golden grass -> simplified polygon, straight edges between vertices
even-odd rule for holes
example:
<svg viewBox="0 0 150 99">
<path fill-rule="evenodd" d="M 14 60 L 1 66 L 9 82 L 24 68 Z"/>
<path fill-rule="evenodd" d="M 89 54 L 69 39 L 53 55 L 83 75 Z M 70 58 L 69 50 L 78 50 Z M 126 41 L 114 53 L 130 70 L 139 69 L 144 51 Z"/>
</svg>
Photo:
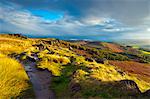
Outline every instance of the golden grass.
<svg viewBox="0 0 150 99">
<path fill-rule="evenodd" d="M 50 71 L 51 71 L 54 76 L 61 76 L 62 70 L 62 69 L 70 67 L 69 66 L 64 67 L 63 65 L 70 63 L 70 57 L 74 57 L 75 59 L 72 64 L 72 66 L 77 66 L 78 70 L 76 71 L 76 75 L 74 75 L 74 79 L 79 82 L 82 81 L 85 85 L 87 77 L 91 82 L 95 80 L 92 79 L 97 79 L 98 81 L 109 82 L 118 81 L 126 79 L 135 81 L 142 92 L 146 91 L 146 90 L 150 89 L 150 84 L 138 78 L 134 75 L 130 75 L 126 73 L 122 75 L 117 71 L 117 67 L 111 65 L 101 64 L 94 62 L 96 61 L 92 62 L 85 61 L 85 57 L 76 55 L 76 53 L 72 51 L 67 48 L 58 47 L 58 46 L 47 45 L 50 51 L 46 50 L 40 52 L 38 55 L 41 60 L 38 64 L 38 67 L 41 68 L 45 69 L 46 68 Z M 28 87 L 28 83 L 26 81 L 29 79 L 21 66 L 16 60 L 9 58 L 4 55 L 0 54 L 0 98 L 9 98 L 12 96 L 16 97 L 17 96 L 24 90 Z M 36 43 L 35 39 L 30 39 L 24 40 L 13 38 L 11 39 L 1 39 L 0 42 L 0 51 L 7 54 L 14 52 L 19 53 L 24 51 L 29 53 L 35 51 L 35 47 L 31 45 Z M 50 52 L 54 52 L 54 54 L 47 54 Z M 2 38 L 1 35 L 0 38 Z M 83 69 L 87 68 L 86 69 L 86 70 Z M 11 37 L 6 37 L 9 38 Z"/>
<path fill-rule="evenodd" d="M 100 63 L 96 63 L 95 61 L 94 62 L 89 62 L 84 60 L 84 57 L 81 56 L 76 58 L 76 62 L 77 62 L 76 64 L 77 64 L 77 66 L 80 66 L 80 63 L 82 67 L 85 66 L 86 68 L 91 68 L 87 71 L 86 72 L 90 72 L 88 73 L 88 77 L 86 76 L 86 77 L 84 76 L 86 74 L 85 71 L 82 71 L 80 70 L 80 73 L 78 73 L 79 75 L 76 75 L 76 77 L 74 77 L 74 79 L 79 79 L 75 81 L 80 82 L 80 79 L 81 81 L 84 82 L 84 81 L 82 81 L 83 79 L 82 78 L 83 78 L 83 76 L 86 78 L 87 77 L 87 78 L 91 78 L 91 82 L 94 79 L 98 80 L 98 81 L 102 81 L 102 82 L 113 82 L 113 81 L 120 81 L 120 80 L 125 80 L 126 79 L 135 81 L 141 91 L 143 92 L 150 89 L 150 83 L 149 83 L 137 77 L 136 75 L 132 75 L 124 72 L 124 74 L 123 75 L 118 72 L 117 70 L 118 68 L 116 66 L 110 65 L 109 64 L 107 65 L 107 64 L 100 64 Z M 82 74 L 84 75 L 82 76 Z M 86 81 L 85 79 L 84 80 Z"/>
<path fill-rule="evenodd" d="M 142 53 L 145 54 L 146 54 L 150 55 L 150 52 L 145 51 L 141 50 Z"/>
<path fill-rule="evenodd" d="M 51 62 L 41 61 L 38 65 L 39 68 L 46 69 L 46 68 L 50 71 L 51 71 L 54 76 L 60 76 L 61 74 L 62 67 L 60 65 L 53 62 Z"/>
<path fill-rule="evenodd" d="M 67 48 L 65 48 L 54 46 L 50 46 L 49 49 L 57 54 L 64 56 L 75 56 L 75 53 L 71 51 Z"/>
<path fill-rule="evenodd" d="M 8 37 L 10 38 L 2 37 L 0 35 L 0 51 L 6 54 L 15 53 L 20 53 L 25 50 L 33 46 L 31 45 L 35 43 L 35 42 L 31 40 L 23 40 L 15 38 L 12 38 Z"/>
<path fill-rule="evenodd" d="M 51 71 L 54 76 L 60 76 L 61 75 L 61 71 L 63 67 L 62 66 L 62 65 L 66 65 L 66 64 L 70 63 L 70 61 L 67 57 L 56 55 L 48 54 L 44 54 L 45 51 L 41 53 L 40 52 L 39 57 L 42 58 L 42 61 L 39 62 L 38 67 L 41 68 L 45 69 L 46 68 L 50 71 Z"/>
<path fill-rule="evenodd" d="M 28 87 L 28 83 L 27 81 L 29 80 L 27 75 L 24 70 L 21 64 L 20 64 L 15 60 L 8 57 L 2 54 L 0 54 L 0 99 L 7 99 L 11 98 L 15 97 L 14 98 L 20 95 L 20 91 L 21 92 L 27 89 Z"/>
<path fill-rule="evenodd" d="M 62 64 L 59 63 L 60 60 L 63 60 L 65 65 L 66 64 L 69 63 L 68 57 L 73 56 L 75 59 L 73 63 L 76 66 L 80 67 L 80 64 L 82 67 L 85 66 L 85 68 L 90 68 L 92 69 L 89 69 L 88 78 L 96 79 L 100 81 L 109 82 L 124 80 L 126 79 L 135 81 L 137 84 L 140 90 L 143 92 L 149 89 L 150 89 L 150 84 L 146 82 L 145 81 L 138 78 L 134 75 L 129 75 L 131 74 L 126 73 L 123 75 L 120 74 L 117 70 L 118 68 L 114 66 L 106 64 L 100 64 L 94 61 L 95 62 L 89 62 L 84 60 L 86 59 L 82 56 L 78 56 L 74 53 L 66 48 L 57 47 L 53 46 L 55 47 L 50 47 L 50 51 L 51 50 L 56 53 L 54 54 L 47 54 L 48 52 L 48 50 L 46 50 L 40 53 L 39 55 L 43 60 L 39 63 L 39 67 L 42 68 L 47 68 L 56 76 L 60 76 L 62 72 L 61 71 L 63 68 Z M 75 79 L 78 79 L 77 82 L 79 82 L 79 79 L 86 77 L 81 75 L 86 73 L 84 72 L 86 71 L 82 70 L 83 69 L 79 70 L 77 74 L 79 74 L 80 75 L 76 75 Z M 59 62 L 58 63 L 54 63 L 53 61 L 55 60 Z M 67 57 L 65 57 L 66 55 Z"/>
<path fill-rule="evenodd" d="M 128 79 L 128 80 L 132 80 L 136 82 L 140 90 L 143 92 L 149 89 L 150 89 L 150 85 L 149 83 L 144 81 L 144 80 L 139 79 L 135 76 L 130 74 L 130 75 L 126 73 L 123 74 L 125 75 L 122 75 L 119 73 L 118 72 L 115 67 L 115 66 L 100 64 L 97 64 L 96 62 L 95 66 L 99 67 L 95 69 L 95 68 L 90 71 L 92 71 L 90 75 L 91 77 L 99 80 L 108 82 L 111 81 L 118 81 Z"/>
</svg>

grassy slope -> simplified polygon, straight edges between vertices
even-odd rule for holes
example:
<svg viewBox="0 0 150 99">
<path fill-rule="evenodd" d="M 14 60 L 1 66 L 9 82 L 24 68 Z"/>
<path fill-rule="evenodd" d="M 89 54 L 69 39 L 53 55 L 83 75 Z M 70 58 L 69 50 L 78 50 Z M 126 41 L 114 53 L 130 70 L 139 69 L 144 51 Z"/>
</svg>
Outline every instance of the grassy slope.
<svg viewBox="0 0 150 99">
<path fill-rule="evenodd" d="M 150 55 L 150 52 L 145 51 L 141 50 L 142 53 Z"/>
<path fill-rule="evenodd" d="M 4 53 L 5 54 L 20 53 L 27 50 L 32 49 L 33 49 L 32 44 L 34 44 L 34 42 L 30 39 L 25 39 L 17 38 L 7 35 L 0 35 L 0 52 Z"/>
<path fill-rule="evenodd" d="M 0 90 L 0 98 L 4 98 L 19 97 L 34 97 L 31 84 L 30 85 L 29 80 L 26 73 L 25 72 L 21 64 L 17 61 L 16 60 L 9 57 L 8 56 L 9 54 L 18 53 L 18 54 L 24 52 L 22 51 L 26 51 L 30 50 L 31 51 L 35 49 L 32 46 L 33 42 L 32 40 L 24 39 L 18 37 L 7 35 L 0 35 Z"/>
<path fill-rule="evenodd" d="M 127 74 L 126 72 L 123 76 L 118 72 L 118 68 L 114 66 L 110 66 L 109 64 L 101 64 L 94 61 L 95 62 L 90 62 L 86 61 L 84 56 L 78 56 L 74 51 L 70 50 L 66 47 L 63 45 L 56 46 L 54 45 L 45 44 L 45 46 L 48 46 L 49 50 L 39 51 L 38 51 L 34 49 L 36 48 L 31 45 L 42 41 L 40 39 L 36 39 L 36 41 L 33 39 L 25 39 L 17 38 L 9 36 L 0 37 L 4 39 L 0 39 L 0 51 L 6 54 L 18 53 L 25 52 L 29 53 L 37 51 L 38 53 L 39 58 L 41 58 L 41 61 L 39 61 L 38 66 L 40 68 L 46 68 L 50 71 L 51 71 L 54 76 L 51 88 L 52 87 L 56 93 L 58 97 L 66 96 L 67 97 L 71 97 L 73 93 L 70 90 L 70 86 L 74 85 L 75 83 L 79 83 L 82 88 L 79 92 L 76 93 L 72 96 L 83 97 L 91 97 L 95 96 L 106 97 L 114 97 L 113 94 L 109 95 L 109 91 L 105 91 L 105 89 L 106 89 L 104 85 L 100 85 L 104 82 L 112 82 L 121 80 L 126 79 L 134 80 L 138 85 L 138 86 L 142 92 L 143 91 L 150 89 L 150 85 L 149 83 L 137 78 L 136 76 Z M 103 92 L 101 94 L 97 92 L 98 90 Z M 47 39 L 42 39 L 45 40 Z"/>
<path fill-rule="evenodd" d="M 103 97 L 103 95 L 110 98 L 111 97 L 115 97 L 111 94 L 110 96 L 109 93 L 110 92 L 106 92 L 101 94 L 96 94 L 97 89 L 98 90 L 102 90 L 100 84 L 103 82 L 111 82 L 118 81 L 126 79 L 135 81 L 142 92 L 143 92 L 149 89 L 150 88 L 150 84 L 141 79 L 139 79 L 135 76 L 134 75 L 130 75 L 127 73 L 126 73 L 123 75 L 122 75 L 117 71 L 117 67 L 106 64 L 101 64 L 94 61 L 94 62 L 87 62 L 83 56 L 79 56 L 75 53 L 66 48 L 63 48 L 55 46 L 49 48 L 50 52 L 54 51 L 54 54 L 49 54 L 47 50 L 44 51 L 39 54 L 43 61 L 39 62 L 39 68 L 47 68 L 51 71 L 54 76 L 58 76 L 53 78 L 53 82 L 52 87 L 55 91 L 57 96 L 60 97 L 64 96 L 65 97 L 71 96 L 73 94 L 71 93 L 70 92 L 69 85 L 73 83 L 79 83 L 83 89 L 76 94 L 75 93 L 75 97 L 79 97 L 98 96 Z M 60 61 L 59 57 L 63 58 Z M 58 61 L 57 62 L 53 60 L 55 59 Z M 71 64 L 67 64 L 68 63 L 69 63 Z M 73 60 L 72 58 L 73 56 Z"/>
<path fill-rule="evenodd" d="M 102 43 L 103 45 L 104 46 L 114 52 L 119 52 L 117 53 L 121 52 L 124 52 L 123 48 L 122 48 L 118 45 L 111 43 Z"/>
<path fill-rule="evenodd" d="M 27 89 L 28 87 L 29 86 L 27 81 L 29 80 L 26 73 L 25 72 L 23 67 L 15 60 L 8 57 L 4 55 L 0 54 L 0 60 L 3 60 L 1 61 L 0 62 L 0 98 L 5 99 L 3 98 L 8 98 L 15 97 L 19 96 L 21 92 Z"/>
</svg>

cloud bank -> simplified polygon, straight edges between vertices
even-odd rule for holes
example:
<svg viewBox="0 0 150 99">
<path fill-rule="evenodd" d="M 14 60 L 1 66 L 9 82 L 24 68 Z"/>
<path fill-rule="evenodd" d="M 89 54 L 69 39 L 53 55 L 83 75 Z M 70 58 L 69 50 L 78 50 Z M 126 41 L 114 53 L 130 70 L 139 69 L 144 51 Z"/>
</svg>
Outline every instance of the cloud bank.
<svg viewBox="0 0 150 99">
<path fill-rule="evenodd" d="M 150 39 L 150 2 L 149 0 L 81 0 L 43 0 L 39 1 L 35 0 L 0 0 L 0 32 L 6 32 L 21 33 L 26 35 L 41 36 L 60 36 L 77 37 L 75 36 L 82 37 L 92 37 L 93 40 L 95 37 L 100 39 L 105 38 L 109 40 L 118 39 L 128 39 L 126 38 L 135 39 Z"/>
</svg>

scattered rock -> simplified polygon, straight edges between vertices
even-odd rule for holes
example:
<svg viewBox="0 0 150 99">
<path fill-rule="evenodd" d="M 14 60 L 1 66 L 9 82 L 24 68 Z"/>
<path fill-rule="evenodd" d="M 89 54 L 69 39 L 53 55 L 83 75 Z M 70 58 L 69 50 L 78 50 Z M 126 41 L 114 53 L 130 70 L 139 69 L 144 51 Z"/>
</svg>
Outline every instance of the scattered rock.
<svg viewBox="0 0 150 99">
<path fill-rule="evenodd" d="M 124 74 L 125 76 L 125 72 L 121 71 L 123 70 L 118 69 L 117 72 L 123 76 Z"/>
<path fill-rule="evenodd" d="M 38 48 L 38 50 L 43 51 L 45 49 L 46 49 L 44 45 L 42 44 L 34 44 L 36 45 L 32 45 Z"/>
<path fill-rule="evenodd" d="M 31 53 L 31 56 L 36 57 L 37 57 L 39 56 L 35 53 Z"/>
<path fill-rule="evenodd" d="M 100 63 L 104 64 L 106 60 L 107 59 L 100 59 L 96 58 L 95 61 L 98 63 Z"/>
<path fill-rule="evenodd" d="M 91 58 L 87 58 L 84 60 L 91 62 L 95 61 Z"/>
<path fill-rule="evenodd" d="M 71 91 L 73 92 L 77 92 L 81 90 L 81 87 L 79 83 L 71 83 L 70 86 Z"/>
<path fill-rule="evenodd" d="M 58 62 L 55 58 L 53 61 L 54 63 L 58 63 Z"/>
<path fill-rule="evenodd" d="M 55 52 L 54 51 L 50 51 L 46 54 L 54 54 Z"/>
<path fill-rule="evenodd" d="M 37 58 L 31 56 L 27 56 L 26 59 L 27 60 L 32 62 L 36 62 Z"/>
<path fill-rule="evenodd" d="M 73 49 L 70 45 L 69 50 L 73 50 Z"/>
<path fill-rule="evenodd" d="M 16 58 L 20 56 L 16 53 L 11 53 L 13 54 L 8 54 L 9 57 L 12 57 L 17 59 L 19 58 Z"/>
<path fill-rule="evenodd" d="M 115 89 L 116 89 L 126 95 L 133 96 L 140 95 L 141 93 L 141 92 L 138 87 L 136 83 L 134 81 L 130 80 L 123 80 L 119 81 L 117 84 L 116 82 Z"/>
</svg>

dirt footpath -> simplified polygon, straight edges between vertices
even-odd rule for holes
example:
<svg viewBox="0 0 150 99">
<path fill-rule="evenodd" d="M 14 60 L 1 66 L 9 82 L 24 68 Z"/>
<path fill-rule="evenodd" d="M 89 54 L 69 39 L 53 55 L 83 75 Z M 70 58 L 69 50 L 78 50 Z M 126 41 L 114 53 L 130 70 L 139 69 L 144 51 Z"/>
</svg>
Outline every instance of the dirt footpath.
<svg viewBox="0 0 150 99">
<path fill-rule="evenodd" d="M 51 83 L 51 73 L 47 70 L 40 70 L 36 68 L 36 63 L 34 62 L 29 62 L 26 64 L 24 64 L 25 69 L 29 77 L 31 82 L 32 82 L 33 86 L 33 89 L 35 93 L 36 99 L 55 99 L 54 96 L 54 95 L 53 91 L 49 89 L 49 87 Z"/>
</svg>

